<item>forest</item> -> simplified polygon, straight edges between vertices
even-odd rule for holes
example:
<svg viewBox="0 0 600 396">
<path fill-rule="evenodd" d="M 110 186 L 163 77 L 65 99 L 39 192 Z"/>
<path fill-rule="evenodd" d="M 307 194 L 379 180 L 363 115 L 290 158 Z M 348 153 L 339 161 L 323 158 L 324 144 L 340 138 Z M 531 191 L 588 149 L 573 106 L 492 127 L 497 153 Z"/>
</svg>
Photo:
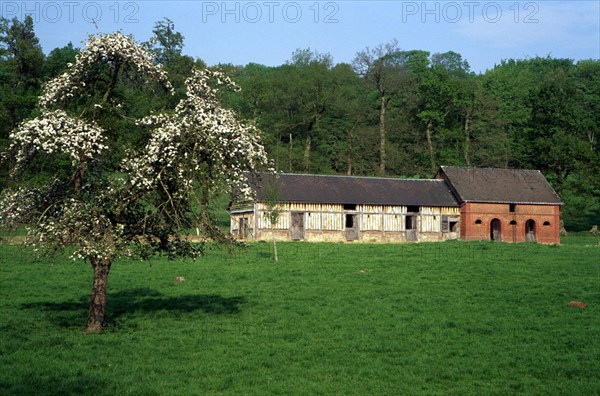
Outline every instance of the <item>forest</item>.
<svg viewBox="0 0 600 396">
<path fill-rule="evenodd" d="M 436 53 L 403 49 L 398 41 L 392 39 L 357 51 L 352 63 L 335 63 L 330 54 L 307 48 L 294 51 L 286 63 L 274 67 L 251 63 L 243 66 L 227 64 L 209 66 L 226 71 L 241 89 L 228 91 L 221 98 L 224 104 L 259 127 L 268 154 L 278 171 L 284 172 L 422 178 L 431 178 L 440 165 L 538 169 L 543 173 L 565 203 L 562 213 L 567 231 L 589 230 L 593 224 L 600 224 L 600 154 L 598 140 L 600 128 L 600 60 L 557 59 L 550 56 L 502 60 L 482 74 L 471 71 L 467 60 L 455 52 Z M 24 121 L 39 114 L 37 103 L 45 82 L 63 73 L 80 50 L 70 42 L 45 54 L 35 33 L 32 18 L 21 20 L 0 18 L 0 152 L 6 149 L 10 133 Z M 144 44 L 154 54 L 155 62 L 163 64 L 176 93 L 172 96 L 159 94 L 151 88 L 124 84 L 113 95 L 129 105 L 128 114 L 145 114 L 152 110 L 173 109 L 185 91 L 184 83 L 194 67 L 208 67 L 202 60 L 184 54 L 184 37 L 167 18 L 154 24 L 153 37 Z M 123 132 L 116 137 L 115 150 L 123 150 L 143 138 L 144 133 L 123 120 Z M 41 163 L 38 169 L 31 170 L 31 183 L 40 183 L 64 163 Z M 0 171 L 0 190 L 11 185 L 8 161 L 2 161 Z M 110 83 L 110 75 L 89 89 L 90 94 L 103 91 Z M 113 115 L 115 130 L 120 129 L 119 119 Z"/>
</svg>

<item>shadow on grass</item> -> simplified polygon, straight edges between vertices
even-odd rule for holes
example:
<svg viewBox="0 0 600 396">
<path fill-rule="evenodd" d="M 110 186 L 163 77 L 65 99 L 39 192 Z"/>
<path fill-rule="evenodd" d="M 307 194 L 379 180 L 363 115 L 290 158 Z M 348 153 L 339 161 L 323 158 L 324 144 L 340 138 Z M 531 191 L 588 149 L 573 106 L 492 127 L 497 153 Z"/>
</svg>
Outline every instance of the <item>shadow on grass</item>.
<svg viewBox="0 0 600 396">
<path fill-rule="evenodd" d="M 60 376 L 53 376 L 45 377 L 33 373 L 18 379 L 14 378 L 10 381 L 0 382 L 0 394 L 23 395 L 74 395 L 95 395 L 100 396 L 113 394 L 117 389 L 109 389 L 115 387 L 101 379 L 88 376 L 82 376 L 67 378 Z"/>
<path fill-rule="evenodd" d="M 157 290 L 145 288 L 130 289 L 108 294 L 107 299 L 107 315 L 109 328 L 115 328 L 119 318 L 126 316 L 132 316 L 150 314 L 158 312 L 170 312 L 176 314 L 182 314 L 200 311 L 209 314 L 235 314 L 240 312 L 240 305 L 246 303 L 246 298 L 241 296 L 225 297 L 218 295 L 197 295 L 165 296 Z M 23 304 L 22 308 L 27 309 L 40 310 L 48 312 L 48 318 L 51 322 L 60 327 L 82 327 L 86 323 L 90 297 L 85 295 L 77 301 L 53 302 L 42 302 Z"/>
</svg>

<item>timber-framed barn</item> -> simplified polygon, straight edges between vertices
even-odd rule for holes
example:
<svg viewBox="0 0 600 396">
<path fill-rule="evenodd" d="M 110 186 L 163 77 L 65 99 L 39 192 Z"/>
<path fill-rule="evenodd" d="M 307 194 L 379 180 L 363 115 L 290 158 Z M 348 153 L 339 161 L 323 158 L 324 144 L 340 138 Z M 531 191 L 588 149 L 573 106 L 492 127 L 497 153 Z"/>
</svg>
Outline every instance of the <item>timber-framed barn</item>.
<svg viewBox="0 0 600 396">
<path fill-rule="evenodd" d="M 234 201 L 230 207 L 230 229 L 233 236 L 242 240 L 272 240 L 395 242 L 426 241 L 441 241 L 451 239 L 478 240 L 498 240 L 511 242 L 534 241 L 545 243 L 560 243 L 559 232 L 560 199 L 539 171 L 479 168 L 441 167 L 434 179 L 408 179 L 298 174 L 249 174 L 249 183 L 255 194 L 255 200 L 242 202 Z M 271 224 L 267 212 L 274 208 L 278 213 L 277 223 Z M 270 199 L 268 190 L 277 192 Z"/>
</svg>

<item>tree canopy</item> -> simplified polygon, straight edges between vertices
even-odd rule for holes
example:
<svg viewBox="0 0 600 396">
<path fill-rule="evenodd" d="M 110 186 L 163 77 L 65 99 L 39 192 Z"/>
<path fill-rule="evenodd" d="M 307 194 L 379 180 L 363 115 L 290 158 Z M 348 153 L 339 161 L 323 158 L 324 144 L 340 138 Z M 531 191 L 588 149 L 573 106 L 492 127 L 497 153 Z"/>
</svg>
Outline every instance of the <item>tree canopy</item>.
<svg viewBox="0 0 600 396">
<path fill-rule="evenodd" d="M 473 73 L 467 60 L 455 51 L 436 53 L 403 49 L 395 39 L 359 50 L 352 64 L 336 63 L 329 54 L 304 47 L 292 52 L 288 61 L 278 66 L 249 65 L 219 65 L 242 90 L 221 90 L 218 95 L 224 104 L 261 129 L 266 152 L 279 171 L 333 174 L 431 177 L 438 165 L 459 165 L 485 167 L 536 168 L 544 173 L 565 202 L 563 214 L 568 229 L 588 229 L 600 219 L 600 158 L 598 140 L 600 101 L 600 62 L 596 59 L 577 61 L 544 57 L 499 60 L 495 67 L 481 74 Z M 152 39 L 144 46 L 149 50 L 152 64 L 163 63 L 176 95 L 157 94 L 156 86 L 122 78 L 134 74 L 134 69 L 119 71 L 119 80 L 110 96 L 112 100 L 94 110 L 97 122 L 105 118 L 114 124 L 107 132 L 107 155 L 117 164 L 125 147 L 144 142 L 150 132 L 142 125 L 131 125 L 126 117 L 141 118 L 153 111 L 174 109 L 187 93 L 185 81 L 193 75 L 192 69 L 206 67 L 202 60 L 186 56 L 184 37 L 169 19 L 155 23 Z M 68 43 L 44 57 L 34 33 L 32 21 L 1 20 L 0 33 L 0 146 L 7 147 L 9 133 L 25 120 L 38 115 L 37 98 L 42 92 L 42 82 L 66 72 L 68 63 L 74 64 L 78 50 Z M 110 71 L 106 69 L 94 85 L 78 88 L 82 95 L 102 95 L 111 84 Z M 39 181 L 49 175 L 65 161 L 38 161 L 28 175 Z M 0 171 L 0 188 L 11 184 L 5 164 Z M 81 98 L 68 103 L 68 112 L 83 111 Z M 127 128 L 127 134 L 109 132 Z"/>
</svg>

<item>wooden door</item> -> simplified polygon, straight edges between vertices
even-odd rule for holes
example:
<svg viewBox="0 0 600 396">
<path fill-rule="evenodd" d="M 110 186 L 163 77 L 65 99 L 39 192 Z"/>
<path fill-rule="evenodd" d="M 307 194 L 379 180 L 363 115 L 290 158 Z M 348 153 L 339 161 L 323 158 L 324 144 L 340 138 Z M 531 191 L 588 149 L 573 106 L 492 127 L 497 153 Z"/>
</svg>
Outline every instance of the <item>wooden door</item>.
<svg viewBox="0 0 600 396">
<path fill-rule="evenodd" d="M 406 239 L 408 241 L 417 241 L 418 239 L 417 226 L 417 216 L 413 215 L 407 215 L 405 219 Z"/>
<path fill-rule="evenodd" d="M 526 239 L 527 242 L 534 242 L 536 241 L 535 228 L 535 221 L 533 220 L 528 220 L 525 225 Z"/>
<path fill-rule="evenodd" d="M 291 212 L 291 227 L 290 231 L 292 240 L 304 240 L 304 212 Z"/>
<path fill-rule="evenodd" d="M 357 214 L 346 214 L 345 223 L 345 234 L 346 240 L 359 240 L 359 230 L 357 218 Z"/>
<path fill-rule="evenodd" d="M 490 224 L 490 239 L 496 241 L 500 241 L 501 239 L 501 229 L 500 220 L 498 219 L 493 219 Z"/>
<path fill-rule="evenodd" d="M 239 221 L 239 235 L 242 239 L 246 239 L 248 236 L 248 218 L 240 218 Z"/>
</svg>

